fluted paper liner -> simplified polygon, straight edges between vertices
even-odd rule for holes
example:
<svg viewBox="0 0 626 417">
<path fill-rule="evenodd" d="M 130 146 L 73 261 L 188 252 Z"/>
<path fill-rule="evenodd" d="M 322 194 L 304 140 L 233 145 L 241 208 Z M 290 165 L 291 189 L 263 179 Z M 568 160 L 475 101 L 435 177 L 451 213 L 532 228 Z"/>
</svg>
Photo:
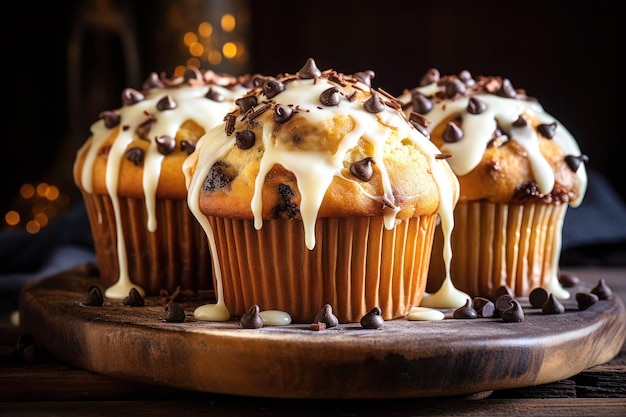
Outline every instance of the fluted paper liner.
<svg viewBox="0 0 626 417">
<path fill-rule="evenodd" d="M 554 273 L 561 245 L 562 226 L 567 205 L 532 204 L 518 205 L 481 202 L 458 203 L 454 213 L 455 223 L 451 240 L 452 249 L 451 278 L 456 287 L 472 296 L 492 297 L 500 286 L 507 285 L 513 290 L 516 296 L 526 296 L 536 287 L 545 287 Z M 439 288 L 445 276 L 445 271 L 441 251 L 443 239 L 441 231 L 437 228 L 433 245 L 432 257 L 427 286 L 427 292 L 434 292 Z"/>
<path fill-rule="evenodd" d="M 213 285 L 211 260 L 205 232 L 191 213 L 185 200 L 156 199 L 157 229 L 152 233 L 147 228 L 148 220 L 144 199 L 120 198 L 120 210 L 128 262 L 128 271 L 131 281 L 144 289 L 147 295 L 158 295 L 163 289 L 172 293 L 179 285 L 182 290 L 196 291 L 213 289 Z M 119 277 L 119 270 L 116 235 L 116 221 L 110 196 L 85 193 L 83 194 L 92 232 L 97 261 L 103 285 L 107 287 L 116 283 Z"/>
<path fill-rule="evenodd" d="M 424 294 L 429 259 L 436 220 L 436 214 L 400 222 L 392 230 L 385 229 L 382 217 L 344 218 L 318 218 L 315 231 L 316 243 L 312 251 L 306 247 L 302 222 L 298 220 L 266 220 L 258 231 L 252 220 L 209 217 L 214 232 L 223 279 L 224 301 L 233 316 L 241 316 L 255 303 L 263 310 L 281 310 L 290 314 L 294 322 L 311 323 L 326 303 L 331 305 L 340 322 L 356 322 L 373 307 L 380 306 L 384 320 L 405 316 L 411 307 L 419 304 Z"/>
</svg>

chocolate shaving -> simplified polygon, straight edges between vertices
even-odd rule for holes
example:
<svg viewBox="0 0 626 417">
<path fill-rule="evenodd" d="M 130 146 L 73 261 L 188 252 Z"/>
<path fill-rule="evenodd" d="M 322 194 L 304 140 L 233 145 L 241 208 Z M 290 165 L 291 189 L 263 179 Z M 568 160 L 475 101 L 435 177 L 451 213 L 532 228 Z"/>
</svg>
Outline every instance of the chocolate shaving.
<svg viewBox="0 0 626 417">
<path fill-rule="evenodd" d="M 233 133 L 235 129 L 236 119 L 236 115 L 233 113 L 229 113 L 224 117 L 225 125 L 225 132 L 227 136 L 229 136 Z"/>
<path fill-rule="evenodd" d="M 271 103 L 265 103 L 261 106 L 260 106 L 254 110 L 247 113 L 247 116 L 248 120 L 252 121 L 253 120 L 262 114 L 266 111 L 271 108 Z"/>
</svg>

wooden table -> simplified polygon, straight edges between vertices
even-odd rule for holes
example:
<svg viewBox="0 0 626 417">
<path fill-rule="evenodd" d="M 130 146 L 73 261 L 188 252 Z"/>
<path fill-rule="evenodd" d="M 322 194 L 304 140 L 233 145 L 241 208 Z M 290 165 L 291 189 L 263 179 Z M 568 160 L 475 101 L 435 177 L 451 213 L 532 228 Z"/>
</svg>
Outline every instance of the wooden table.
<svg viewBox="0 0 626 417">
<path fill-rule="evenodd" d="M 626 415 L 626 347 L 610 362 L 587 369 L 572 377 L 544 385 L 479 393 L 474 395 L 437 398 L 374 400 L 304 400 L 245 397 L 180 390 L 116 379 L 76 368 L 48 357 L 30 348 L 24 349 L 29 339 L 10 323 L 9 317 L 4 316 L 0 322 L 0 414 L 9 416 L 72 415 L 90 416 L 107 414 L 132 415 L 139 413 L 154 416 L 218 415 L 223 416 L 245 415 L 314 416 L 322 415 L 357 416 L 488 415 L 622 416 Z M 593 282 L 602 277 L 615 293 L 626 301 L 626 268 L 612 269 L 571 269 L 565 270 Z"/>
</svg>

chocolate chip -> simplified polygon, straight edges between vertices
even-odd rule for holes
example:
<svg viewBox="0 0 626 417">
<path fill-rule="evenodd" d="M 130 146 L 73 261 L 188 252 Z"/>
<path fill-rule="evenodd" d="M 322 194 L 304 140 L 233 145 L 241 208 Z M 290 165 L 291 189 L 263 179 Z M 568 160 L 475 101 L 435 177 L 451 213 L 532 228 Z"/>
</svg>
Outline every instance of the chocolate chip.
<svg viewBox="0 0 626 417">
<path fill-rule="evenodd" d="M 433 107 L 433 103 L 422 93 L 416 90 L 412 94 L 412 103 L 413 111 L 417 112 L 421 114 L 426 114 L 431 111 Z"/>
<path fill-rule="evenodd" d="M 295 192 L 292 188 L 285 184 L 279 184 L 277 188 L 278 196 L 278 200 L 276 206 L 273 208 L 272 213 L 273 218 L 279 219 L 284 218 L 288 218 L 288 219 L 296 217 L 299 213 L 299 209 L 297 205 L 292 200 L 295 195 Z"/>
<path fill-rule="evenodd" d="M 142 101 L 145 99 L 145 96 L 140 92 L 132 88 L 125 88 L 122 92 L 122 100 L 123 104 L 128 105 L 132 105 Z"/>
<path fill-rule="evenodd" d="M 274 97 L 283 91 L 284 91 L 285 87 L 283 83 L 277 80 L 269 78 L 264 81 L 262 88 L 264 93 L 269 100 Z"/>
<path fill-rule="evenodd" d="M 119 125 L 121 118 L 118 114 L 112 111 L 104 111 L 99 114 L 99 118 L 104 120 L 105 127 L 109 129 L 111 129 Z"/>
<path fill-rule="evenodd" d="M 144 306 L 145 302 L 144 298 L 142 296 L 136 288 L 131 288 L 127 297 L 124 298 L 122 302 L 123 305 L 133 307 Z"/>
<path fill-rule="evenodd" d="M 168 94 L 162 98 L 157 102 L 156 107 L 159 111 L 163 111 L 175 109 L 177 105 L 173 98 L 170 94 Z"/>
<path fill-rule="evenodd" d="M 501 317 L 504 322 L 519 322 L 524 321 L 524 313 L 522 308 L 519 302 L 515 300 L 510 300 L 510 308 L 502 312 Z"/>
<path fill-rule="evenodd" d="M 526 115 L 522 114 L 521 113 L 518 117 L 512 124 L 515 127 L 524 127 L 528 125 L 528 121 Z"/>
<path fill-rule="evenodd" d="M 575 156 L 573 155 L 567 155 L 564 160 L 568 166 L 573 172 L 577 172 L 577 171 L 582 163 L 587 163 L 588 161 L 588 156 L 586 155 Z"/>
<path fill-rule="evenodd" d="M 463 133 L 459 126 L 458 126 L 453 122 L 449 122 L 445 129 L 443 133 L 442 138 L 446 143 L 452 143 L 460 141 L 463 137 Z"/>
<path fill-rule="evenodd" d="M 197 68 L 192 66 L 188 66 L 183 76 L 183 80 L 188 83 L 191 80 L 202 80 L 203 78 L 201 71 Z"/>
<path fill-rule="evenodd" d="M 546 124 L 541 124 L 537 126 L 537 129 L 540 134 L 546 138 L 550 139 L 554 136 L 557 126 L 556 122 L 552 122 L 554 123 Z"/>
<path fill-rule="evenodd" d="M 194 152 L 196 147 L 196 141 L 190 140 L 188 140 L 184 139 L 186 140 L 181 140 L 180 145 L 180 149 L 184 151 L 188 154 L 190 154 Z"/>
<path fill-rule="evenodd" d="M 174 151 L 176 147 L 176 143 L 174 138 L 168 135 L 156 136 L 155 140 L 157 144 L 157 149 L 160 153 L 164 155 L 168 155 Z"/>
<path fill-rule="evenodd" d="M 456 309 L 453 313 L 453 318 L 458 319 L 474 319 L 478 317 L 478 313 L 472 306 L 470 300 L 466 300 L 464 305 Z"/>
<path fill-rule="evenodd" d="M 126 150 L 125 155 L 126 159 L 127 159 L 132 162 L 135 166 L 139 166 L 143 162 L 144 156 L 144 152 L 142 148 L 136 147 L 131 147 Z"/>
<path fill-rule="evenodd" d="M 464 82 L 466 84 L 471 81 L 472 81 L 472 77 L 471 73 L 467 70 L 462 70 L 459 74 L 458 76 L 460 80 Z"/>
<path fill-rule="evenodd" d="M 338 87 L 330 87 L 321 93 L 319 98 L 321 103 L 326 106 L 335 106 L 339 104 L 341 96 Z"/>
<path fill-rule="evenodd" d="M 446 83 L 445 88 L 445 93 L 446 97 L 451 98 L 455 97 L 457 95 L 461 95 L 465 94 L 466 88 L 464 83 L 457 79 L 454 79 Z"/>
<path fill-rule="evenodd" d="M 493 317 L 495 311 L 495 307 L 494 303 L 490 300 L 486 298 L 482 297 L 474 297 L 472 303 L 474 309 L 477 313 L 479 317 L 487 318 L 489 317 Z"/>
<path fill-rule="evenodd" d="M 292 117 L 293 113 L 293 108 L 287 105 L 283 104 L 278 104 L 274 107 L 274 111 L 273 120 L 277 123 L 284 123 L 288 121 Z"/>
<path fill-rule="evenodd" d="M 513 301 L 513 299 L 510 295 L 506 294 L 500 296 L 496 299 L 494 303 L 495 309 L 494 314 L 495 316 L 499 316 L 505 311 L 510 308 L 511 304 L 511 301 Z"/>
<path fill-rule="evenodd" d="M 258 305 L 254 304 L 254 305 L 250 307 L 248 311 L 241 317 L 240 322 L 242 327 L 248 329 L 255 329 L 262 328 L 264 324 L 261 316 L 260 315 L 260 309 Z"/>
<path fill-rule="evenodd" d="M 502 78 L 502 83 L 501 88 L 495 93 L 499 96 L 507 98 L 515 98 L 517 94 L 512 84 L 508 78 L 504 78 L 503 80 Z"/>
<path fill-rule="evenodd" d="M 370 70 L 365 71 L 357 72 L 354 75 L 355 78 L 361 82 L 369 87 L 371 87 L 371 82 L 373 78 L 374 80 L 375 75 L 374 71 Z"/>
<path fill-rule="evenodd" d="M 212 167 L 209 172 L 204 182 L 203 187 L 203 191 L 208 192 L 214 192 L 227 186 L 234 178 L 233 171 L 231 167 L 225 163 L 221 161 L 217 161 Z"/>
<path fill-rule="evenodd" d="M 364 102 L 364 107 L 367 112 L 372 113 L 378 113 L 383 111 L 385 107 L 385 106 L 378 95 L 378 94 L 374 93 L 374 94 Z"/>
<path fill-rule="evenodd" d="M 561 271 L 558 275 L 558 280 L 561 285 L 565 288 L 570 288 L 574 287 L 579 284 L 580 280 L 579 277 L 570 273 L 562 272 Z"/>
<path fill-rule="evenodd" d="M 436 82 L 438 82 L 440 78 L 440 73 L 438 69 L 434 68 L 430 68 L 422 77 L 419 82 L 419 86 L 423 86 Z"/>
<path fill-rule="evenodd" d="M 467 109 L 468 112 L 475 115 L 483 113 L 486 109 L 487 107 L 485 103 L 475 97 L 471 97 L 468 102 Z"/>
<path fill-rule="evenodd" d="M 360 319 L 360 323 L 363 328 L 370 329 L 377 329 L 383 326 L 384 322 L 382 315 L 381 309 L 379 307 L 375 307 L 370 310 Z"/>
<path fill-rule="evenodd" d="M 370 180 L 373 174 L 373 170 L 372 163 L 376 163 L 373 157 L 367 157 L 359 161 L 352 163 L 350 167 L 350 172 L 356 177 L 362 181 L 366 182 Z"/>
<path fill-rule="evenodd" d="M 494 294 L 494 296 L 496 299 L 503 295 L 507 295 L 511 297 L 511 298 L 515 298 L 514 295 L 513 291 L 511 289 L 508 285 L 500 285 L 496 290 Z"/>
<path fill-rule="evenodd" d="M 179 323 L 184 322 L 186 317 L 184 310 L 181 305 L 175 302 L 171 301 L 166 304 L 165 309 L 165 313 L 164 318 L 166 322 L 175 323 Z"/>
<path fill-rule="evenodd" d="M 81 305 L 86 306 L 103 306 L 104 300 L 101 290 L 98 286 L 93 285 L 89 287 L 88 292 L 83 298 L 80 303 Z"/>
<path fill-rule="evenodd" d="M 317 314 L 313 322 L 314 323 L 320 322 L 325 323 L 328 328 L 334 327 L 339 324 L 338 318 L 332 313 L 332 308 L 330 304 L 325 304 L 321 311 Z"/>
<path fill-rule="evenodd" d="M 312 58 L 308 58 L 304 66 L 299 70 L 298 74 L 301 79 L 312 79 L 316 77 L 321 77 L 321 72 Z"/>
<path fill-rule="evenodd" d="M 225 96 L 219 91 L 218 90 L 213 88 L 214 87 L 210 87 L 207 92 L 205 96 L 206 98 L 216 102 L 222 102 L 225 100 Z"/>
<path fill-rule="evenodd" d="M 242 131 L 237 131 L 235 134 L 236 141 L 235 143 L 238 148 L 244 150 L 251 148 L 255 142 L 255 135 L 253 131 L 247 129 Z"/>
<path fill-rule="evenodd" d="M 547 290 L 541 287 L 537 287 L 532 290 L 529 295 L 529 301 L 531 305 L 536 308 L 541 308 L 548 299 L 549 298 L 549 294 Z"/>
<path fill-rule="evenodd" d="M 165 87 L 159 76 L 156 72 L 151 72 L 148 77 L 144 82 L 141 87 L 145 90 L 148 90 L 154 88 L 161 88 Z"/>
<path fill-rule="evenodd" d="M 591 293 L 596 295 L 597 296 L 599 300 L 604 300 L 611 299 L 612 297 L 612 290 L 608 286 L 605 281 L 604 279 L 600 279 L 598 283 L 592 288 Z"/>
<path fill-rule="evenodd" d="M 565 311 L 565 309 L 561 302 L 551 293 L 550 293 L 547 299 L 541 307 L 543 314 L 563 314 Z"/>
<path fill-rule="evenodd" d="M 235 104 L 240 108 L 240 112 L 243 114 L 247 112 L 250 108 L 254 107 L 258 104 L 257 97 L 253 95 L 248 95 L 250 96 L 245 96 L 237 99 L 235 100 Z"/>
<path fill-rule="evenodd" d="M 598 302 L 599 298 L 596 294 L 590 293 L 579 292 L 575 294 L 579 310 L 585 310 L 589 308 L 593 305 Z"/>
<path fill-rule="evenodd" d="M 141 138 L 144 139 L 149 140 L 149 133 L 152 127 L 152 126 L 156 121 L 156 120 L 152 115 L 148 115 L 148 118 L 140 124 L 139 125 L 136 130 L 136 134 Z"/>
<path fill-rule="evenodd" d="M 37 346 L 36 342 L 32 334 L 28 333 L 21 333 L 17 338 L 15 349 L 15 351 L 22 360 L 27 363 L 32 363 L 36 362 L 38 358 L 42 353 Z"/>
</svg>

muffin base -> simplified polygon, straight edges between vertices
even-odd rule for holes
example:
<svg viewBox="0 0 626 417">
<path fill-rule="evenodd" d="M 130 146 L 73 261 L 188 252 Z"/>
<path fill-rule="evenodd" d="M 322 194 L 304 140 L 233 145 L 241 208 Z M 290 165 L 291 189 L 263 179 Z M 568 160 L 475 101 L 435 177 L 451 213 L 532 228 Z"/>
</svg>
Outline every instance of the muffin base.
<svg viewBox="0 0 626 417">
<path fill-rule="evenodd" d="M 190 211 L 185 200 L 157 199 L 155 208 L 157 227 L 153 233 L 147 229 L 148 220 L 144 199 L 120 198 L 120 207 L 122 226 L 127 257 L 128 275 L 133 283 L 143 288 L 147 295 L 158 295 L 163 289 L 171 293 L 178 288 L 194 292 L 213 289 L 211 258 L 204 231 Z M 96 195 L 83 192 L 83 198 L 85 202 L 92 232 L 97 261 L 103 285 L 108 286 L 114 285 L 120 277 L 116 225 L 116 220 L 111 200 L 108 195 Z"/>
<path fill-rule="evenodd" d="M 520 205 L 503 204 L 478 201 L 457 204 L 454 214 L 455 224 L 451 237 L 452 255 L 450 270 L 451 278 L 456 288 L 473 296 L 493 297 L 496 290 L 501 286 L 506 285 L 518 296 L 526 296 L 536 287 L 546 287 L 556 273 L 561 245 L 562 227 L 567 205 L 530 204 Z M 437 229 L 434 239 L 432 257 L 427 286 L 427 292 L 433 292 L 437 290 L 445 277 L 445 268 L 441 254 L 443 239 L 441 231 Z"/>
<path fill-rule="evenodd" d="M 345 218 L 318 218 L 315 229 L 316 243 L 312 251 L 306 247 L 302 222 L 298 220 L 266 220 L 258 231 L 251 220 L 208 217 L 214 232 L 222 276 L 224 302 L 233 316 L 241 316 L 255 303 L 262 310 L 281 310 L 290 314 L 294 322 L 311 323 L 326 303 L 330 305 L 340 322 L 358 322 L 362 316 L 374 307 L 380 307 L 384 320 L 405 316 L 411 307 L 419 304 L 424 294 L 429 259 L 436 220 L 436 215 L 413 218 L 399 223 L 388 231 L 384 226 L 382 217 Z"/>
</svg>

